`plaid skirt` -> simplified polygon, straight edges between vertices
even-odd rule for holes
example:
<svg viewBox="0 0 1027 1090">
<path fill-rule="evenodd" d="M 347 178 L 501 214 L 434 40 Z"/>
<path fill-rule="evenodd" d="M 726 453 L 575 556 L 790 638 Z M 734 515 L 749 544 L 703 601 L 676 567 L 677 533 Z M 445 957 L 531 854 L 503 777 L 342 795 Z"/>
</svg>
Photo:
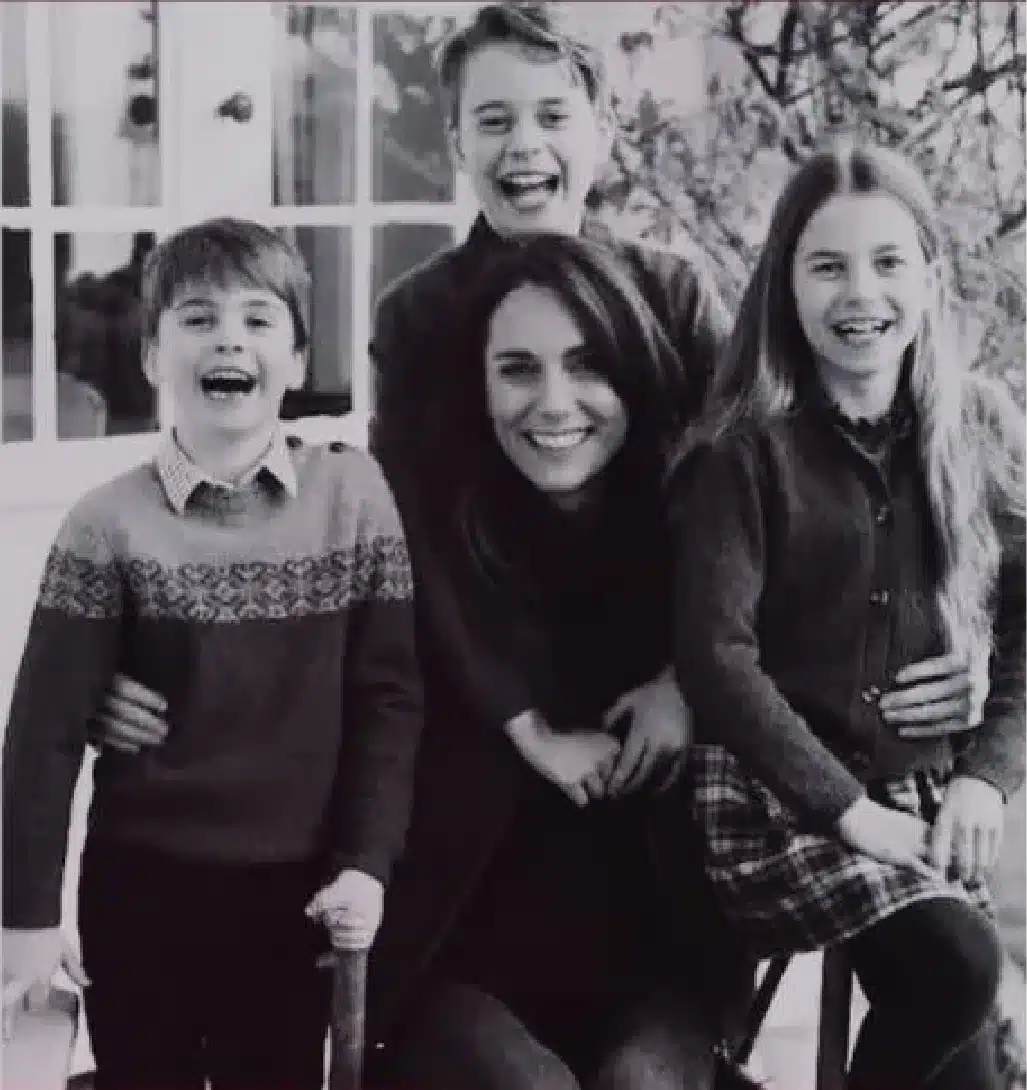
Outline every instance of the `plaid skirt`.
<svg viewBox="0 0 1027 1090">
<path fill-rule="evenodd" d="M 993 917 L 994 908 L 986 886 L 982 882 L 961 883 L 873 859 L 849 847 L 843 841 L 808 828 L 768 790 L 744 771 L 738 760 L 720 745 L 690 746 L 685 785 L 703 841 L 706 870 L 719 901 L 755 957 L 811 951 L 842 942 L 912 902 L 939 897 L 962 898 Z M 875 800 L 933 823 L 941 803 L 947 778 L 935 773 L 915 772 L 900 780 L 874 785 Z"/>
</svg>

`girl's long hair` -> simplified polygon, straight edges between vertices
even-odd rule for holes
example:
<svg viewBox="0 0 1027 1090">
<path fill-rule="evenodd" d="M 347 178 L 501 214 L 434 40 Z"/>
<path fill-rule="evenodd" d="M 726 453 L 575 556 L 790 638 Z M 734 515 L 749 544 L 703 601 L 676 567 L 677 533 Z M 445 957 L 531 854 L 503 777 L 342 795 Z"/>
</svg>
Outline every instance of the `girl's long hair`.
<svg viewBox="0 0 1027 1090">
<path fill-rule="evenodd" d="M 935 601 L 953 650 L 981 653 L 990 645 L 992 596 L 1000 554 L 995 512 L 1024 514 L 1024 470 L 1022 428 L 1011 400 L 999 386 L 970 373 L 965 361 L 957 359 L 958 340 L 946 291 L 943 246 L 936 209 L 924 179 L 910 162 L 892 150 L 844 142 L 809 159 L 792 178 L 775 204 L 764 248 L 743 297 L 732 336 L 716 370 L 706 413 L 684 438 L 672 461 L 672 474 L 692 452 L 745 422 L 765 423 L 792 410 L 816 365 L 800 324 L 791 282 L 796 246 L 809 220 L 832 196 L 851 194 L 886 194 L 899 202 L 912 216 L 933 278 L 933 292 L 920 328 L 907 353 L 904 369 L 917 421 L 920 459 L 942 563 Z"/>
<path fill-rule="evenodd" d="M 666 332 L 637 287 L 607 246 L 583 238 L 550 234 L 528 234 L 507 240 L 483 272 L 472 298 L 467 300 L 466 349 L 455 356 L 468 364 L 467 373 L 453 375 L 447 432 L 459 453 L 455 460 L 461 482 L 456 494 L 455 514 L 477 560 L 496 573 L 498 560 L 506 551 L 481 517 L 482 512 L 516 504 L 552 513 L 552 502 L 519 476 L 498 446 L 488 411 L 485 358 L 492 317 L 503 300 L 519 287 L 530 285 L 550 291 L 567 309 L 580 328 L 594 370 L 607 380 L 625 406 L 629 424 L 624 444 L 604 472 L 603 504 L 614 510 L 622 501 L 628 511 L 637 511 L 649 496 L 654 510 L 662 504 L 661 491 L 670 456 L 680 436 L 686 383 L 683 365 Z M 504 517 L 504 525 L 510 526 L 514 520 Z"/>
</svg>

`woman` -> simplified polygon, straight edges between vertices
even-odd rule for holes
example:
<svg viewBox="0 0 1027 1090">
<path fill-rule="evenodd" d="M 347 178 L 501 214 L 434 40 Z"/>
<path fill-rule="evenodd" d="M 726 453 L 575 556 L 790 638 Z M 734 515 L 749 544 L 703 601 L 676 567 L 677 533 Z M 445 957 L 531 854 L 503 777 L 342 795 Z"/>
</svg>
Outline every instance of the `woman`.
<svg viewBox="0 0 1027 1090">
<path fill-rule="evenodd" d="M 660 491 L 667 452 L 681 428 L 672 392 L 684 382 L 682 364 L 646 304 L 605 247 L 580 239 L 553 236 L 523 239 L 497 256 L 470 307 L 467 335 L 478 348 L 475 368 L 454 385 L 447 431 L 461 447 L 462 478 L 451 493 L 445 562 L 477 631 L 488 634 L 529 681 L 536 709 L 506 736 L 483 729 L 432 661 L 447 649 L 423 640 L 429 718 L 419 759 L 417 797 L 406 854 L 388 894 L 385 922 L 373 955 L 372 988 L 379 992 L 401 987 L 400 966 L 409 991 L 385 999 L 402 1011 L 386 1064 L 387 1084 L 426 1087 L 694 1087 L 708 1084 L 719 1020 L 708 973 L 689 944 L 720 951 L 702 896 L 692 897 L 694 913 L 669 921 L 651 864 L 647 830 L 656 817 L 680 826 L 670 795 L 624 794 L 612 776 L 622 745 L 603 717 L 619 696 L 660 673 L 670 656 L 669 550 Z M 726 947 L 719 979 L 745 980 Z"/>
</svg>

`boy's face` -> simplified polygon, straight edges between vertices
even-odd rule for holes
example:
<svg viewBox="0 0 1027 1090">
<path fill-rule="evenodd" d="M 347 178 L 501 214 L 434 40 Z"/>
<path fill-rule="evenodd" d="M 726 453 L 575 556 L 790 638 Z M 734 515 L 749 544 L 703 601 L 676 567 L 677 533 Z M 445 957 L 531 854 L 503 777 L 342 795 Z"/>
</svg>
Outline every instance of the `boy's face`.
<svg viewBox="0 0 1027 1090">
<path fill-rule="evenodd" d="M 301 387 L 304 376 L 304 353 L 295 349 L 295 330 L 289 306 L 275 293 L 242 285 L 222 288 L 207 284 L 193 284 L 181 288 L 161 315 L 156 336 L 144 359 L 145 374 L 154 386 L 164 385 L 172 401 L 176 427 L 185 434 L 226 441 L 248 438 L 264 429 L 270 434 L 276 425 L 285 391 Z"/>
<path fill-rule="evenodd" d="M 586 197 L 599 167 L 609 153 L 613 127 L 599 115 L 570 62 L 552 58 L 513 43 L 489 43 L 468 55 L 461 80 L 458 123 L 449 135 L 456 165 L 468 175 L 485 217 L 496 232 L 506 236 L 535 230 L 574 234 L 580 229 Z"/>
</svg>

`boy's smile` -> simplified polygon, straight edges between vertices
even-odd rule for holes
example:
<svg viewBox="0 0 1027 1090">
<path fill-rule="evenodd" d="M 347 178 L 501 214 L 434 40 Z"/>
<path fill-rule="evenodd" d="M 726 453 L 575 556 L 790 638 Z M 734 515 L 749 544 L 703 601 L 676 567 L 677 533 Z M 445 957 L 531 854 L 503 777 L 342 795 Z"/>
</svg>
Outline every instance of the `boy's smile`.
<svg viewBox="0 0 1027 1090">
<path fill-rule="evenodd" d="M 286 391 L 301 386 L 304 373 L 303 354 L 295 350 L 295 332 L 290 308 L 274 293 L 241 285 L 225 288 L 208 285 L 191 285 L 180 291 L 162 314 L 155 340 L 146 353 L 146 374 L 155 385 L 163 384 L 171 397 L 176 430 L 185 441 L 201 446 L 215 439 L 231 442 L 270 435 L 278 420 L 281 402 Z"/>
<path fill-rule="evenodd" d="M 530 231 L 551 231 L 574 234 L 579 231 L 586 197 L 598 168 L 608 152 L 611 128 L 600 116 L 569 62 L 511 43 L 490 43 L 473 52 L 467 59 L 462 76 L 458 125 L 450 134 L 457 165 L 468 174 L 481 207 L 492 228 L 504 236 Z"/>
</svg>

